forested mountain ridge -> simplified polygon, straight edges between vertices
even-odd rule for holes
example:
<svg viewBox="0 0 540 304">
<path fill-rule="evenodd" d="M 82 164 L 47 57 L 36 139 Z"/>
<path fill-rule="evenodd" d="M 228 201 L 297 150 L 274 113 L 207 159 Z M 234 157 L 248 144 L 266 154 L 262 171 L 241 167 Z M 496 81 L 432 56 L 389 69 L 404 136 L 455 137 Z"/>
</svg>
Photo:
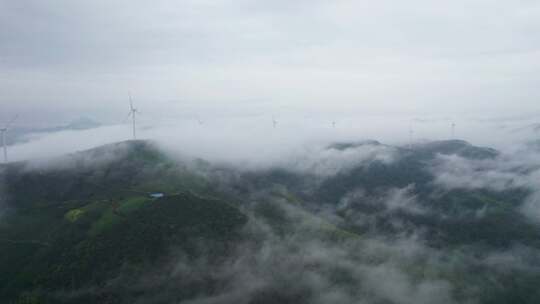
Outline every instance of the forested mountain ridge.
<svg viewBox="0 0 540 304">
<path fill-rule="evenodd" d="M 535 303 L 539 296 L 534 287 L 539 281 L 540 226 L 525 215 L 522 209 L 533 192 L 522 179 L 528 176 L 522 165 L 497 165 L 504 161 L 499 152 L 457 140 L 424 143 L 406 147 L 394 147 L 371 141 L 332 144 L 284 163 L 255 168 L 183 158 L 164 152 L 155 142 L 133 141 L 113 144 L 55 159 L 11 164 L 1 167 L 0 270 L 0 297 L 9 303 L 318 303 L 330 302 L 355 303 L 361 300 L 368 303 L 508 303 Z M 384 272 L 389 284 L 377 288 L 375 282 Z M 470 182 L 463 183 L 467 174 L 474 174 Z"/>
</svg>

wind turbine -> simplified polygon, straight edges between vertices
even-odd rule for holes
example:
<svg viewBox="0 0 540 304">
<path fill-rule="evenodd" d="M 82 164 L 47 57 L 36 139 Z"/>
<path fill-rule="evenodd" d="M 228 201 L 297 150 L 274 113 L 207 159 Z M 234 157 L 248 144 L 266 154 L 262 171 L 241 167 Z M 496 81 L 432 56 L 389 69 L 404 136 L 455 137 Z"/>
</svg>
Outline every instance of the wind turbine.
<svg viewBox="0 0 540 304">
<path fill-rule="evenodd" d="M 335 128 L 336 124 L 336 122 L 334 121 L 332 121 L 332 127 Z"/>
<path fill-rule="evenodd" d="M 455 127 L 456 125 L 453 121 L 451 125 L 451 129 L 452 139 L 456 138 L 455 137 Z"/>
<path fill-rule="evenodd" d="M 278 123 L 276 119 L 275 120 L 275 116 L 272 116 L 273 129 L 274 127 L 275 129 Z"/>
<path fill-rule="evenodd" d="M 8 161 L 8 157 L 6 141 L 6 133 L 9 131 L 10 127 L 15 121 L 18 117 L 18 115 L 17 115 L 5 125 L 4 128 L 0 129 L 4 157 L 4 163 L 7 163 Z"/>
<path fill-rule="evenodd" d="M 129 118 L 131 115 L 132 120 L 133 134 L 133 138 L 135 141 L 136 137 L 136 114 L 139 113 L 138 111 L 133 105 L 131 94 L 129 94 L 130 110 L 127 117 Z"/>
</svg>

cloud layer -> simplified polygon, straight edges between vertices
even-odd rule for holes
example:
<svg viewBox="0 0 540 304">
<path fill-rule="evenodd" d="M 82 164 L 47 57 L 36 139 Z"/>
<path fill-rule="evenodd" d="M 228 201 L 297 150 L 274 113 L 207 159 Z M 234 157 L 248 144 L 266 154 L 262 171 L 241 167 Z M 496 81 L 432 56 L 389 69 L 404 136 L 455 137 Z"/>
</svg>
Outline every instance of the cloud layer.
<svg viewBox="0 0 540 304">
<path fill-rule="evenodd" d="M 327 112 L 385 114 L 390 113 L 456 115 L 474 114 L 488 116 L 523 115 L 538 112 L 539 43 L 536 36 L 540 18 L 540 6 L 534 1 L 485 0 L 457 1 L 442 4 L 421 0 L 404 3 L 392 0 L 376 2 L 343 0 L 335 1 L 275 1 L 271 4 L 253 0 L 183 1 L 160 0 L 149 4 L 144 1 L 104 0 L 88 2 L 23 0 L 15 2 L 5 1 L 0 4 L 0 73 L 5 76 L 0 81 L 2 113 L 24 112 L 29 116 L 39 115 L 52 121 L 83 110 L 108 118 L 123 114 L 128 91 L 132 91 L 139 105 L 156 112 L 180 115 L 188 108 L 202 112 L 244 112 L 254 109 L 274 112 L 289 108 Z"/>
</svg>

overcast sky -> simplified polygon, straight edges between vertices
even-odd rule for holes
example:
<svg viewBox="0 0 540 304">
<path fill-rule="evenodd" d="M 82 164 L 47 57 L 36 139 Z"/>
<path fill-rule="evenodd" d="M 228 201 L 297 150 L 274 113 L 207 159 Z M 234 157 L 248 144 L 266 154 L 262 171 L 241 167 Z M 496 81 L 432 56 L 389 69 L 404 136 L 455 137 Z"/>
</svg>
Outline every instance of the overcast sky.
<svg viewBox="0 0 540 304">
<path fill-rule="evenodd" d="M 112 120 L 122 120 L 127 111 L 127 93 L 131 91 L 139 109 L 153 115 L 179 115 L 197 112 L 207 116 L 267 113 L 331 113 L 335 117 L 341 115 L 401 115 L 413 117 L 440 116 L 514 117 L 540 115 L 540 2 L 535 0 L 463 0 L 449 1 L 415 0 L 406 1 L 296 0 L 251 1 L 247 0 L 94 0 L 90 1 L 54 0 L 0 0 L 0 120 L 18 111 L 30 122 L 59 119 L 85 112 Z"/>
</svg>

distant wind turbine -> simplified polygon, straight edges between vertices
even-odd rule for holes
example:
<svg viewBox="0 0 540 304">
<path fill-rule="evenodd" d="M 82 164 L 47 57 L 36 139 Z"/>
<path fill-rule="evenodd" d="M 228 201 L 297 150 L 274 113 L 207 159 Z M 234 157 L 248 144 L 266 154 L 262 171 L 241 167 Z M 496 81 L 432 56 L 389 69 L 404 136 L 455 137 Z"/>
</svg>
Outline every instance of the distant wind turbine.
<svg viewBox="0 0 540 304">
<path fill-rule="evenodd" d="M 453 121 L 451 125 L 451 129 L 452 139 L 456 138 L 455 137 L 455 127 L 456 125 Z"/>
<path fill-rule="evenodd" d="M 0 129 L 4 157 L 4 163 L 7 163 L 8 161 L 8 156 L 6 140 L 6 133 L 9 131 L 10 127 L 15 121 L 18 117 L 18 115 L 17 115 L 5 125 L 4 128 Z"/>
<path fill-rule="evenodd" d="M 332 127 L 335 128 L 336 124 L 336 122 L 334 121 L 332 121 Z"/>
<path fill-rule="evenodd" d="M 278 123 L 276 119 L 275 120 L 275 116 L 272 116 L 273 129 L 274 127 L 275 129 Z"/>
<path fill-rule="evenodd" d="M 128 114 L 128 119 L 131 115 L 132 120 L 133 134 L 133 138 L 135 141 L 136 137 L 136 114 L 139 113 L 138 111 L 133 105 L 131 94 L 129 94 L 130 110 Z"/>
</svg>

